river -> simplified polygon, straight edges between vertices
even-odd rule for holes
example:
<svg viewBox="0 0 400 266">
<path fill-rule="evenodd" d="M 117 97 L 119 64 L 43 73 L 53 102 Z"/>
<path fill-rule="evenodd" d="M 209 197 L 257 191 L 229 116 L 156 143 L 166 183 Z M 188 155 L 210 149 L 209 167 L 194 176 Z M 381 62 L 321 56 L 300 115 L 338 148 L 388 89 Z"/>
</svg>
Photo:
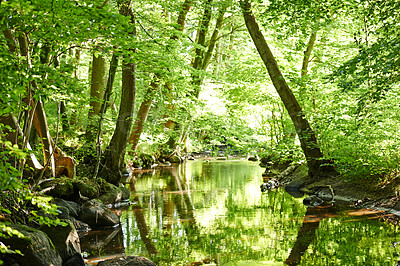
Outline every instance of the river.
<svg viewBox="0 0 400 266">
<path fill-rule="evenodd" d="M 95 231 L 90 232 L 81 236 L 82 249 L 90 262 L 123 254 L 146 256 L 159 265 L 395 265 L 400 259 L 400 245 L 395 246 L 400 239 L 397 226 L 383 221 L 383 217 L 390 219 L 390 215 L 384 213 L 366 209 L 353 209 L 334 206 L 310 207 L 303 205 L 303 198 L 294 198 L 281 189 L 261 193 L 260 188 L 263 170 L 257 163 L 244 160 L 212 161 L 196 160 L 151 171 L 136 174 L 126 186 L 131 190 L 131 205 L 114 211 L 121 216 L 121 226 L 115 229 Z"/>
</svg>

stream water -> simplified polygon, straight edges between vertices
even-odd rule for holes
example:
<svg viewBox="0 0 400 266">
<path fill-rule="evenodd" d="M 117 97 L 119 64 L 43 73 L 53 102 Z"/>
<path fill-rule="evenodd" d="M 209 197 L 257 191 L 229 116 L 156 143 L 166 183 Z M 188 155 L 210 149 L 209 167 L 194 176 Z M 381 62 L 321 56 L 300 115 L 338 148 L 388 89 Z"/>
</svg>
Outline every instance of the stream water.
<svg viewBox="0 0 400 266">
<path fill-rule="evenodd" d="M 132 205 L 114 211 L 121 216 L 121 226 L 116 229 L 93 231 L 81 236 L 81 245 L 89 263 L 123 254 L 146 256 L 159 265 L 334 265 L 395 265 L 400 259 L 400 244 L 396 247 L 396 242 L 400 241 L 398 227 L 383 221 L 385 213 L 364 209 L 344 209 L 333 206 L 315 207 L 304 206 L 301 198 L 294 198 L 281 189 L 261 193 L 260 189 L 262 169 L 257 163 L 244 160 L 210 161 L 197 160 L 152 171 L 136 174 L 126 186 L 130 188 Z"/>
</svg>

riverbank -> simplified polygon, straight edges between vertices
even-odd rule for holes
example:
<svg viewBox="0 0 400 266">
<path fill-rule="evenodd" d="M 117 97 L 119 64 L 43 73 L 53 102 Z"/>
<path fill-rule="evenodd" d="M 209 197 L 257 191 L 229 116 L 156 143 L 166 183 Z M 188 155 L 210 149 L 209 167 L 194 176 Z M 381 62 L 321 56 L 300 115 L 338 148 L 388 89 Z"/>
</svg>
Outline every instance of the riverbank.
<svg viewBox="0 0 400 266">
<path fill-rule="evenodd" d="M 389 180 L 378 182 L 372 178 L 368 179 L 351 180 L 341 175 L 326 177 L 318 179 L 311 179 L 308 175 L 306 165 L 291 165 L 281 172 L 272 178 L 264 175 L 264 181 L 265 183 L 278 181 L 278 186 L 283 186 L 291 194 L 295 197 L 306 194 L 310 196 L 303 201 L 307 205 L 318 205 L 324 203 L 340 204 L 363 208 L 369 208 L 387 211 L 396 215 L 400 216 L 400 198 L 398 194 L 400 187 L 400 181 L 394 178 Z"/>
</svg>

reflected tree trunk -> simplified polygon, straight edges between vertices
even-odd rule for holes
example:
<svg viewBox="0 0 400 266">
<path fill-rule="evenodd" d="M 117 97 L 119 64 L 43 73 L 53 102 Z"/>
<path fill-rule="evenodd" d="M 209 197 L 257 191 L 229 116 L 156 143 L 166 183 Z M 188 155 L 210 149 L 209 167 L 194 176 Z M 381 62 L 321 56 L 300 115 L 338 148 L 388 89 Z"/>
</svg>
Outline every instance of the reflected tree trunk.
<svg viewBox="0 0 400 266">
<path fill-rule="evenodd" d="M 158 254 L 157 248 L 156 247 L 153 242 L 153 240 L 149 237 L 150 235 L 150 231 L 148 226 L 147 225 L 144 214 L 143 213 L 143 208 L 139 206 L 139 207 L 133 209 L 136 221 L 139 231 L 140 236 L 148 252 L 148 253 L 153 255 Z M 135 183 L 130 183 L 130 189 L 133 193 L 137 194 L 136 193 Z M 135 201 L 139 202 L 139 197 L 135 195 L 134 200 Z"/>
<path fill-rule="evenodd" d="M 297 265 L 300 263 L 302 255 L 306 252 L 310 244 L 315 238 L 316 231 L 319 227 L 320 222 L 325 218 L 334 216 L 335 212 L 332 206 L 319 206 L 317 207 L 308 207 L 301 227 L 298 232 L 297 238 L 291 251 L 289 256 L 285 262 L 285 264 L 290 265 Z"/>
<path fill-rule="evenodd" d="M 182 182 L 178 176 L 176 167 L 172 167 L 171 172 L 172 177 L 169 181 L 168 184 L 172 192 L 178 192 L 174 196 L 174 202 L 179 216 L 182 222 L 186 234 L 189 242 L 189 244 L 193 244 L 197 241 L 193 236 L 197 236 L 199 231 L 194 213 L 195 209 L 189 195 L 189 191 L 185 189 L 185 192 L 182 186 Z"/>
</svg>

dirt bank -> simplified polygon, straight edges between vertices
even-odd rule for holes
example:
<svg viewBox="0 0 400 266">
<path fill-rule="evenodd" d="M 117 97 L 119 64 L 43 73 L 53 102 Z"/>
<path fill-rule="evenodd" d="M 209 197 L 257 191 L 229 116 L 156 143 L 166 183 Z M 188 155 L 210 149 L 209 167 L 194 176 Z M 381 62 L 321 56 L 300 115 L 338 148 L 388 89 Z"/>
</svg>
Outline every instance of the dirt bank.
<svg viewBox="0 0 400 266">
<path fill-rule="evenodd" d="M 332 176 L 328 178 L 312 179 L 308 176 L 306 166 L 302 165 L 291 165 L 278 175 L 272 178 L 264 177 L 264 182 L 273 182 L 278 181 L 279 186 L 284 186 L 289 193 L 295 196 L 301 196 L 305 194 L 312 196 L 314 200 L 309 204 L 317 204 L 320 202 L 330 202 L 334 204 L 342 204 L 357 207 L 384 210 L 400 216 L 400 198 L 398 192 L 400 189 L 400 180 L 395 178 L 377 183 L 375 178 L 368 179 L 350 180 L 342 176 Z"/>
</svg>

